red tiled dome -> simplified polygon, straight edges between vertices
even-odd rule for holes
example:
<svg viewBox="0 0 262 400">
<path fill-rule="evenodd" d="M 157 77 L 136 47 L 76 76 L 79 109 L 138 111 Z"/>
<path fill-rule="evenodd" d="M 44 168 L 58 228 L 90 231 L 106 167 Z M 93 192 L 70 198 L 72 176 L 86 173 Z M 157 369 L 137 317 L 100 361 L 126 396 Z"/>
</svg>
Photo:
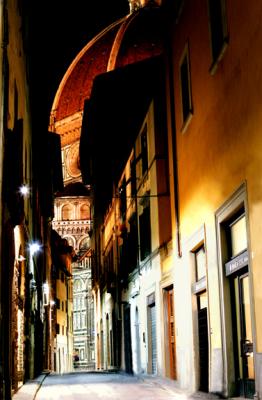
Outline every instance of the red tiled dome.
<svg viewBox="0 0 262 400">
<path fill-rule="evenodd" d="M 119 26 L 121 22 L 117 22 L 112 26 L 104 31 L 90 42 L 85 47 L 78 55 L 69 68 L 62 81 L 58 90 L 58 99 L 56 106 L 56 120 L 60 120 L 83 109 L 84 104 L 84 100 L 90 96 L 93 80 L 95 76 L 106 71 L 108 59 L 110 54 L 111 47 L 113 43 Z"/>
<path fill-rule="evenodd" d="M 77 56 L 68 69 L 58 89 L 53 105 L 51 115 L 51 129 L 60 133 L 58 129 L 53 129 L 56 123 L 84 110 L 84 101 L 90 97 L 93 83 L 96 76 L 111 70 L 122 67 L 129 64 L 138 62 L 161 54 L 164 48 L 162 31 L 164 24 L 162 18 L 161 7 L 145 7 L 117 21 L 105 29 L 86 45 Z"/>
</svg>

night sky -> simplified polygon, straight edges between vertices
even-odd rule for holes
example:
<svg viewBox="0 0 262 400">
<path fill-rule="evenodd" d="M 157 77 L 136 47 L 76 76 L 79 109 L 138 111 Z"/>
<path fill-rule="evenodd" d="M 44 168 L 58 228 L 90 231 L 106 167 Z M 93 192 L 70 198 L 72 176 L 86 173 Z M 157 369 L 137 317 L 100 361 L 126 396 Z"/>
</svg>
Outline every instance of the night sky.
<svg viewBox="0 0 262 400">
<path fill-rule="evenodd" d="M 45 119 L 45 124 L 48 124 L 49 113 L 53 102 L 54 97 L 60 82 L 70 64 L 81 49 L 98 33 L 112 22 L 125 15 L 129 12 L 129 7 L 128 0 L 46 0 L 40 3 L 34 0 L 30 0 L 30 28 L 29 32 L 31 40 L 29 50 L 32 67 L 30 77 L 32 85 L 33 97 L 33 111 L 35 117 Z"/>
</svg>

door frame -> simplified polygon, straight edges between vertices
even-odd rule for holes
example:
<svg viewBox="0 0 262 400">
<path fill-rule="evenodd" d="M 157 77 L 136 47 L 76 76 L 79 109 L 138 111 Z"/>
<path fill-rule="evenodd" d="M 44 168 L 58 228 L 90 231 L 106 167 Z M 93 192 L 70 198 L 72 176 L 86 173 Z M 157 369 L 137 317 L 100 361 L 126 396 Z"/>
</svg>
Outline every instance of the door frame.
<svg viewBox="0 0 262 400">
<path fill-rule="evenodd" d="M 125 371 L 130 374 L 133 374 L 133 365 L 132 348 L 131 327 L 131 306 L 128 302 L 123 305 L 123 311 L 124 341 L 124 346 L 125 352 L 124 356 L 125 362 Z"/>
<path fill-rule="evenodd" d="M 228 260 L 227 257 L 227 244 L 225 232 L 223 228 L 223 224 L 241 209 L 245 211 L 247 234 L 247 250 L 250 255 L 250 245 L 249 222 L 246 183 L 244 182 L 226 202 L 217 210 L 215 214 L 217 242 L 218 267 L 220 302 L 221 328 L 222 346 L 223 378 L 223 396 L 228 397 L 235 396 L 236 391 L 234 351 L 232 349 L 233 334 L 230 285 L 229 280 L 225 273 L 225 265 Z M 253 288 L 252 259 L 249 256 L 248 270 L 249 274 L 250 296 L 251 319 L 254 350 L 254 366 L 255 364 L 255 357 L 256 339 Z"/>
<path fill-rule="evenodd" d="M 162 288 L 163 304 L 163 310 L 164 332 L 164 355 L 165 371 L 165 375 L 169 378 L 175 380 L 177 379 L 177 369 L 176 346 L 176 340 L 175 327 L 176 329 L 175 316 L 174 287 L 173 283 L 168 285 Z M 168 303 L 168 293 L 171 289 L 173 292 L 173 313 L 174 333 L 175 357 L 173 361 L 173 369 L 174 375 L 172 375 L 171 370 L 171 364 L 170 343 L 169 339 L 170 339 L 169 323 L 168 314 L 169 316 Z M 165 339 L 168 337 L 168 340 Z"/>
<path fill-rule="evenodd" d="M 208 255 L 206 258 L 206 276 L 198 280 L 196 269 L 196 252 L 203 247 L 204 247 L 206 254 L 208 254 L 206 235 L 206 226 L 204 222 L 185 242 L 185 248 L 184 253 L 187 258 L 187 262 L 191 277 L 191 293 L 192 331 L 193 337 L 192 350 L 195 355 L 193 362 L 192 383 L 195 391 L 199 390 L 200 382 L 200 374 L 199 335 L 199 325 L 197 307 L 197 295 L 205 290 L 207 294 L 207 321 L 208 343 L 208 391 L 212 385 L 212 379 L 211 368 L 213 367 L 211 339 L 210 318 L 209 298 L 210 296 L 209 291 L 208 268 Z"/>
<path fill-rule="evenodd" d="M 243 298 L 244 294 L 243 289 L 243 280 L 248 277 L 248 284 L 249 282 L 249 277 L 248 266 L 247 266 L 231 276 L 230 278 L 232 301 L 232 307 L 235 311 L 234 320 L 232 321 L 233 325 L 234 350 L 235 364 L 237 369 L 238 381 L 237 387 L 238 393 L 240 397 L 249 398 L 254 396 L 255 392 L 251 393 L 254 389 L 253 384 L 253 380 L 255 383 L 255 378 L 248 378 L 248 356 L 243 356 L 243 341 L 248 342 L 246 339 L 246 328 L 248 325 L 246 324 L 247 320 L 243 308 Z M 252 338 L 252 346 L 245 346 L 248 352 L 252 348 L 253 351 L 253 335 Z M 255 368 L 253 357 L 252 356 L 253 364 L 253 371 Z M 250 292 L 249 295 L 248 301 L 250 298 Z M 241 369 L 242 371 L 242 378 L 241 375 Z M 251 330 L 251 336 L 252 334 L 252 328 Z M 250 291 L 250 284 L 249 287 Z"/>
<path fill-rule="evenodd" d="M 151 310 L 154 306 L 155 312 L 155 317 L 157 320 L 157 312 L 155 298 L 155 292 L 152 292 L 151 294 L 147 296 L 147 349 L 147 372 L 148 374 L 157 374 L 158 366 L 157 335 L 157 327 L 155 323 L 155 332 L 156 360 L 156 369 L 155 373 L 153 371 L 153 348 L 152 343 L 153 345 L 152 334 L 152 321 L 150 313 L 151 313 Z"/>
</svg>

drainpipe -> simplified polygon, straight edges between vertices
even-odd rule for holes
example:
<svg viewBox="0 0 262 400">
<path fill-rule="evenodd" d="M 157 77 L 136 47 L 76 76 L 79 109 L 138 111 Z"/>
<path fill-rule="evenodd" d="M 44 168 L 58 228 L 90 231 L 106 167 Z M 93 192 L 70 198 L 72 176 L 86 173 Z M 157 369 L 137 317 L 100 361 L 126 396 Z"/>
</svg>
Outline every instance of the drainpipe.
<svg viewBox="0 0 262 400">
<path fill-rule="evenodd" d="M 170 53 L 168 56 L 169 79 L 170 85 L 170 109 L 171 125 L 172 137 L 173 159 L 174 183 L 174 201 L 175 213 L 176 231 L 177 249 L 177 253 L 178 257 L 182 257 L 181 241 L 180 222 L 179 198 L 178 176 L 177 153 L 177 141 L 176 136 L 175 117 L 175 113 L 174 109 L 175 105 L 174 100 L 174 94 L 173 67 L 172 58 L 171 60 L 172 55 Z"/>
<path fill-rule="evenodd" d="M 137 181 L 136 168 L 137 164 L 136 155 L 136 146 L 134 143 L 133 151 L 134 155 L 135 181 L 135 207 L 136 219 L 137 237 L 137 247 L 136 251 L 137 251 L 136 257 L 137 259 L 138 275 L 140 276 L 142 275 L 140 269 L 140 242 L 138 233 L 138 229 L 139 223 L 138 225 L 139 220 L 138 215 L 138 208 L 137 189 Z"/>
<path fill-rule="evenodd" d="M 175 106 L 173 89 L 174 91 L 174 85 L 172 73 L 173 69 L 172 68 L 172 61 L 169 62 L 170 92 L 170 103 L 171 125 L 172 134 L 173 154 L 173 159 L 174 181 L 174 195 L 175 209 L 176 231 L 177 249 L 177 253 L 178 257 L 182 257 L 181 241 L 180 222 L 179 197 L 178 179 L 177 156 L 177 149 L 176 134 L 175 119 L 175 115 L 174 106 Z"/>
<path fill-rule="evenodd" d="M 170 119 L 172 140 L 173 158 L 174 184 L 174 202 L 175 214 L 176 230 L 177 252 L 178 257 L 181 258 L 182 256 L 181 242 L 180 221 L 180 212 L 179 195 L 178 176 L 177 153 L 176 123 L 175 122 L 175 111 L 174 88 L 174 80 L 173 73 L 174 69 L 173 66 L 172 53 L 171 36 L 170 29 L 167 29 L 167 34 L 168 36 L 166 41 L 167 45 L 167 62 L 169 85 L 169 103 Z M 168 23 L 170 24 L 170 20 Z"/>
</svg>

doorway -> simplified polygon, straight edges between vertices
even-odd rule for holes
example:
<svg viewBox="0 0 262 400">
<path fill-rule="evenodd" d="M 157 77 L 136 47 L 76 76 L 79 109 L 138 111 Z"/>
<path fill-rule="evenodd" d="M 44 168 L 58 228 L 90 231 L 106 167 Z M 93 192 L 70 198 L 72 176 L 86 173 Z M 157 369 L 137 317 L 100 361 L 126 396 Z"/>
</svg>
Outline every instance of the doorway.
<svg viewBox="0 0 262 400">
<path fill-rule="evenodd" d="M 164 289 L 164 311 L 165 331 L 166 335 L 165 339 L 166 361 L 166 376 L 172 379 L 176 379 L 176 354 L 175 331 L 175 326 L 174 305 L 174 301 L 173 284 L 169 287 Z"/>
<path fill-rule="evenodd" d="M 154 293 L 149 296 L 148 295 L 147 301 L 148 307 L 147 307 L 148 329 L 148 373 L 151 374 L 155 375 L 157 372 L 157 344 L 156 323 L 156 312 L 155 299 L 155 295 Z"/>
<path fill-rule="evenodd" d="M 249 279 L 248 272 L 244 273 L 241 270 L 241 273 L 231 278 L 231 291 L 232 305 L 233 325 L 234 358 L 235 362 L 235 370 L 238 393 L 241 396 L 249 398 L 253 398 L 255 391 L 254 369 L 253 354 L 253 343 L 251 319 L 250 298 Z"/>
<path fill-rule="evenodd" d="M 224 395 L 228 397 L 234 397 L 239 396 L 249 398 L 253 398 L 255 393 L 255 383 L 253 349 L 254 332 L 253 329 L 253 316 L 254 312 L 252 302 L 252 285 L 250 273 L 251 263 L 252 259 L 249 252 L 248 217 L 247 212 L 248 208 L 246 194 L 246 185 L 242 184 L 240 187 L 216 213 L 216 222 L 217 226 L 220 276 L 221 300 L 221 306 L 223 311 L 224 317 L 222 321 L 224 330 L 223 334 L 224 344 L 223 349 L 226 369 L 225 374 L 226 382 Z"/>
<path fill-rule="evenodd" d="M 124 309 L 124 335 L 125 355 L 125 362 L 126 372 L 129 373 L 133 373 L 132 362 L 132 353 L 131 334 L 130 314 L 130 304 L 125 304 Z"/>
<path fill-rule="evenodd" d="M 208 362 L 209 358 L 208 335 L 208 324 L 207 301 L 207 291 L 205 290 L 204 292 L 197 294 L 198 325 L 199 359 L 199 390 L 201 391 L 208 392 L 209 382 L 208 375 L 209 377 L 209 369 Z"/>
<path fill-rule="evenodd" d="M 108 369 L 111 365 L 110 357 L 111 353 L 110 344 L 110 339 L 109 322 L 109 316 L 107 312 L 106 317 L 106 369 Z"/>
<path fill-rule="evenodd" d="M 136 372 L 139 373 L 140 373 L 141 369 L 141 359 L 140 344 L 140 340 L 139 321 L 139 314 L 138 309 L 136 306 L 135 317 L 135 331 L 136 349 Z"/>
</svg>

